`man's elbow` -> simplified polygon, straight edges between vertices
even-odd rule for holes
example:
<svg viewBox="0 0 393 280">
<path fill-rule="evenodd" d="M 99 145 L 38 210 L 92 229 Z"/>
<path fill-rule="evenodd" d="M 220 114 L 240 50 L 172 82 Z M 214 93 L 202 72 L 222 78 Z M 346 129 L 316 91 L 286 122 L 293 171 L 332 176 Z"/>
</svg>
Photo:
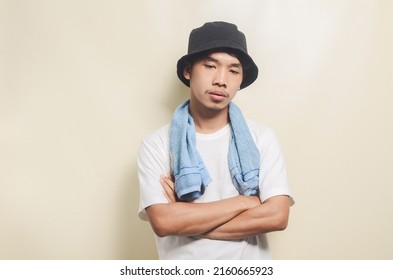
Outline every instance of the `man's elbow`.
<svg viewBox="0 0 393 280">
<path fill-rule="evenodd" d="M 282 231 L 286 229 L 288 225 L 288 219 L 282 218 L 283 219 L 279 219 L 277 222 L 276 227 L 276 231 Z"/>
<path fill-rule="evenodd" d="M 152 224 L 152 227 L 155 234 L 159 237 L 165 237 L 169 235 L 168 231 L 164 228 L 160 228 L 155 226 Z"/>
<path fill-rule="evenodd" d="M 282 231 L 286 229 L 288 225 L 290 209 L 290 202 L 287 196 L 278 196 L 271 199 L 267 202 L 270 206 L 271 222 L 271 231 Z"/>
<path fill-rule="evenodd" d="M 165 224 L 165 222 L 161 221 L 159 220 L 161 219 L 150 218 L 150 224 L 155 234 L 160 237 L 164 237 L 170 235 L 169 229 L 168 228 Z"/>
<path fill-rule="evenodd" d="M 165 237 L 171 235 L 174 228 L 172 224 L 171 223 L 171 219 L 166 218 L 166 216 L 162 213 L 164 209 L 160 206 L 152 206 L 145 209 L 148 215 L 150 224 L 155 234 L 160 237 Z"/>
<path fill-rule="evenodd" d="M 155 234 L 160 237 L 164 237 L 168 236 L 172 234 L 170 227 L 166 222 L 161 219 L 157 218 L 156 219 L 152 219 L 151 218 L 150 223 Z"/>
<path fill-rule="evenodd" d="M 274 227 L 276 231 L 282 231 L 286 229 L 288 225 L 289 216 L 288 213 L 278 213 L 275 219 L 274 226 Z"/>
</svg>

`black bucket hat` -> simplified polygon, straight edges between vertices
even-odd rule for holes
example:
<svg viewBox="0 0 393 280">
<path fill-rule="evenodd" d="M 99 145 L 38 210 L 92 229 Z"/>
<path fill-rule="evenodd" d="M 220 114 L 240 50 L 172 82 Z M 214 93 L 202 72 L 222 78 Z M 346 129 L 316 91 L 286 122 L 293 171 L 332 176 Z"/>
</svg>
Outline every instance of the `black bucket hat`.
<svg viewBox="0 0 393 280">
<path fill-rule="evenodd" d="M 184 77 L 184 68 L 193 57 L 206 52 L 218 50 L 234 53 L 242 64 L 244 73 L 242 82 L 240 89 L 247 87 L 255 81 L 258 75 L 258 68 L 252 59 L 248 54 L 247 49 L 246 37 L 242 32 L 238 30 L 237 26 L 233 24 L 225 22 L 209 22 L 198 28 L 192 30 L 189 37 L 188 50 L 188 54 L 180 58 L 177 63 L 177 74 L 179 78 L 186 86 L 190 86 L 189 80 Z"/>
</svg>

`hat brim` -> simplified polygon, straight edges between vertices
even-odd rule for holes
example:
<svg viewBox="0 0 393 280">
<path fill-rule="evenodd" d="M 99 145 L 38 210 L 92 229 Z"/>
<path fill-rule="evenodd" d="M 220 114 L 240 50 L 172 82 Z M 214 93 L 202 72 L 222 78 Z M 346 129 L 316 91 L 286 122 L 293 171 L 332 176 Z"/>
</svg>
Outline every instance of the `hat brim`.
<svg viewBox="0 0 393 280">
<path fill-rule="evenodd" d="M 241 63 L 243 67 L 244 74 L 243 75 L 243 80 L 240 86 L 240 90 L 241 89 L 245 88 L 253 83 L 257 79 L 258 75 L 258 68 L 250 56 L 246 53 L 236 48 L 209 48 L 207 45 L 206 49 L 203 49 L 197 52 L 192 53 L 185 55 L 178 60 L 177 65 L 177 76 L 186 86 L 190 87 L 190 81 L 184 77 L 184 69 L 190 62 L 195 60 L 195 58 L 206 52 L 224 51 L 235 54 Z"/>
</svg>

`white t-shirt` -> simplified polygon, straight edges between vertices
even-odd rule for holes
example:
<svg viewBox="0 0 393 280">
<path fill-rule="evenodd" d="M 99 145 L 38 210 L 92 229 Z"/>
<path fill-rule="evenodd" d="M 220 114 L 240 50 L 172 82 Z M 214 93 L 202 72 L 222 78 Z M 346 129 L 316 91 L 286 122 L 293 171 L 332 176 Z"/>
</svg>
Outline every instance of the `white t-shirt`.
<svg viewBox="0 0 393 280">
<path fill-rule="evenodd" d="M 181 236 L 156 237 L 159 259 L 271 259 L 271 257 L 265 233 L 254 237 L 235 240 L 214 240 L 201 238 Z M 169 149 L 169 125 L 166 125 L 144 139 L 140 145 L 138 157 L 138 172 L 140 184 L 140 196 L 139 217 L 147 222 L 148 218 L 144 209 L 149 206 L 160 203 L 167 203 L 159 179 L 160 175 L 170 174 Z M 231 132 L 230 126 L 228 125 L 213 134 L 204 134 L 196 133 L 197 149 L 201 156 L 212 180 L 205 192 L 201 197 L 193 202 L 197 203 L 215 201 L 235 196 L 239 194 L 232 182 L 228 166 L 227 155 L 229 147 Z M 261 156 L 260 171 L 260 200 L 264 201 L 274 196 L 281 195 L 291 196 L 282 155 L 276 136 L 272 130 L 250 121 L 246 121 Z"/>
</svg>

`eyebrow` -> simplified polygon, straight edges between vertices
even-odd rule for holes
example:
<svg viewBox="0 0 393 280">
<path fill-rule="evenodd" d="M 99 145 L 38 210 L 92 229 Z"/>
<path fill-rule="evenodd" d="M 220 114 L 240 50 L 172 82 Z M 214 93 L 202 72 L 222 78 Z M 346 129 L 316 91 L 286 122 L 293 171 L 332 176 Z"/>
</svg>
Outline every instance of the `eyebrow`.
<svg viewBox="0 0 393 280">
<path fill-rule="evenodd" d="M 203 58 L 202 59 L 202 60 L 211 61 L 211 62 L 220 63 L 219 60 L 216 59 L 211 57 L 212 56 L 207 56 Z M 230 66 L 233 67 L 242 67 L 242 64 L 240 63 L 231 63 Z"/>
</svg>

